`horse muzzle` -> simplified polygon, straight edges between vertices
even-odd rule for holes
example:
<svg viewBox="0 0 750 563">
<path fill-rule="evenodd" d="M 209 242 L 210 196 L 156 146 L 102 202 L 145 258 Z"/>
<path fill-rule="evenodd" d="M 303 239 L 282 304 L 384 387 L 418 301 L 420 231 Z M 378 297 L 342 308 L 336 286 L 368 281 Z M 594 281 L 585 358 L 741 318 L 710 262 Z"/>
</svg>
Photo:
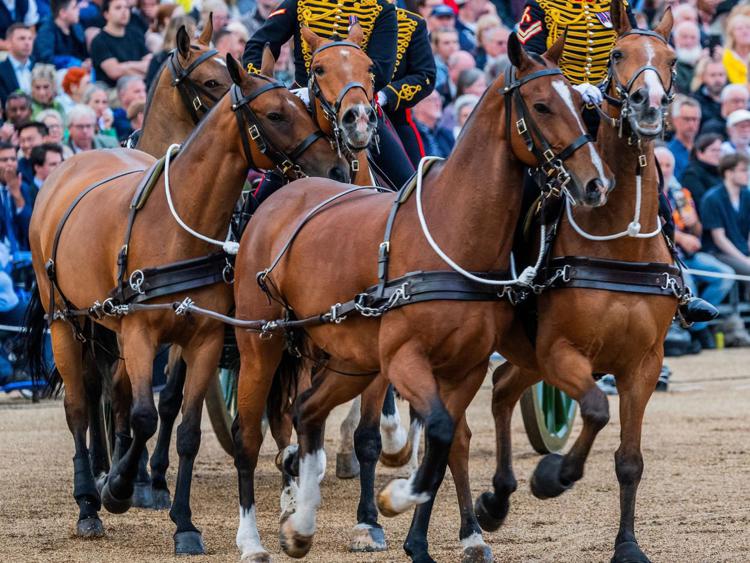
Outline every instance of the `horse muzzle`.
<svg viewBox="0 0 750 563">
<path fill-rule="evenodd" d="M 364 104 L 357 104 L 347 109 L 341 116 L 339 125 L 343 133 L 343 139 L 349 149 L 354 152 L 358 152 L 367 148 L 372 140 L 377 127 L 377 115 L 374 109 L 370 105 Z"/>
</svg>

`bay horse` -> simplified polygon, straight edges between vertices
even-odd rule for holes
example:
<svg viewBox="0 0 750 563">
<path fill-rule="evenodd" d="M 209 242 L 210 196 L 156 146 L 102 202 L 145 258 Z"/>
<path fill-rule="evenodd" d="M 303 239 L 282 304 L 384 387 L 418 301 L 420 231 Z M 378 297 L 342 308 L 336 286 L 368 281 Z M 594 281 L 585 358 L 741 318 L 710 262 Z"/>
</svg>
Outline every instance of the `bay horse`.
<svg viewBox="0 0 750 563">
<path fill-rule="evenodd" d="M 658 180 L 652 140 L 661 134 L 668 105 L 676 56 L 668 44 L 673 20 L 669 8 L 654 31 L 632 29 L 620 1 L 612 2 L 611 18 L 619 37 L 613 48 L 598 145 L 605 160 L 613 165 L 618 187 L 603 208 L 567 210 L 562 216 L 551 252 L 548 280 L 560 271 L 559 284 L 538 296 L 538 326 L 535 346 L 531 345 L 521 327 L 499 345 L 501 353 L 512 362 L 499 367 L 494 373 L 492 409 L 495 418 L 497 442 L 497 468 L 493 481 L 493 490 L 478 497 L 475 509 L 484 530 L 498 529 L 509 510 L 509 498 L 518 486 L 512 469 L 510 420 L 513 409 L 524 390 L 541 379 L 578 400 L 584 427 L 567 455 L 547 454 L 539 463 L 531 479 L 531 492 L 539 498 L 557 497 L 582 478 L 586 460 L 597 434 L 609 421 L 608 397 L 596 386 L 591 373 L 614 373 L 620 399 L 620 445 L 615 454 L 615 469 L 620 488 L 620 520 L 612 562 L 645 562 L 649 560 L 637 544 L 634 530 L 636 492 L 642 473 L 641 432 L 645 407 L 656 385 L 662 363 L 664 338 L 676 312 L 681 287 L 665 237 L 661 236 L 658 212 Z M 594 282 L 581 282 L 581 274 Z M 642 221 L 640 229 L 633 224 Z"/>
<path fill-rule="evenodd" d="M 248 76 L 229 55 L 225 63 L 233 83 L 229 95 L 225 96 L 192 133 L 176 158 L 169 149 L 163 175 L 158 173 L 150 197 L 143 195 L 145 171 L 156 166 L 155 158 L 140 151 L 125 149 L 81 153 L 66 161 L 51 175 L 38 199 L 31 222 L 30 239 L 38 288 L 32 301 L 28 325 L 31 350 L 39 351 L 47 313 L 55 361 L 66 388 L 65 405 L 67 421 L 75 442 L 74 496 L 80 508 L 77 535 L 88 537 L 104 534 L 98 511 L 102 503 L 109 512 L 120 513 L 128 510 L 139 462 L 145 443 L 156 431 L 157 417 L 151 385 L 153 357 L 160 343 L 180 344 L 188 370 L 182 421 L 177 431 L 177 449 L 180 459 L 174 501 L 169 515 L 178 527 L 174 537 L 176 554 L 204 553 L 202 536 L 192 522 L 189 498 L 193 463 L 200 444 L 200 423 L 205 390 L 214 376 L 223 345 L 224 326 L 212 319 L 176 318 L 171 307 L 162 305 L 175 292 L 211 303 L 215 310 L 227 312 L 234 301 L 229 284 L 225 282 L 224 253 L 208 255 L 221 271 L 212 273 L 191 259 L 207 256 L 215 244 L 230 252 L 224 241 L 233 210 L 250 168 L 278 168 L 291 177 L 309 173 L 347 179 L 347 168 L 314 125 L 304 105 L 280 83 L 264 76 Z M 116 333 L 122 358 L 112 384 L 116 413 L 130 412 L 116 418 L 116 460 L 103 483 L 96 483 L 88 460 L 86 395 L 82 380 L 93 367 L 89 327 L 95 325 Z M 272 74 L 274 60 L 267 49 L 261 71 Z M 195 266 L 189 285 L 179 270 L 186 264 Z M 152 269 L 177 264 L 159 277 Z M 161 279 L 162 294 L 150 289 Z"/>
<path fill-rule="evenodd" d="M 297 401 L 299 485 L 295 509 L 281 520 L 280 539 L 285 553 L 298 558 L 308 553 L 315 530 L 315 514 L 320 502 L 319 483 L 326 465 L 321 439 L 324 421 L 332 408 L 359 395 L 381 370 L 424 421 L 427 446 L 420 468 L 408 479 L 393 480 L 377 497 L 382 514 L 392 516 L 432 499 L 442 480 L 454 434 L 468 431 L 463 413 L 482 382 L 493 346 L 513 321 L 512 305 L 499 299 L 495 287 L 483 302 L 443 299 L 421 304 L 410 294 L 413 305 L 388 311 L 364 309 L 372 318 L 351 314 L 345 321 L 337 315 L 340 305 L 378 281 L 378 253 L 396 195 L 309 178 L 287 185 L 282 196 L 272 195 L 254 216 L 240 243 L 235 283 L 236 316 L 240 319 L 287 319 L 251 322 L 264 330 L 235 330 L 241 358 L 235 438 L 235 455 L 240 491 L 240 520 L 236 539 L 243 561 L 269 561 L 257 530 L 254 485 L 254 474 L 262 438 L 261 421 L 269 387 L 285 351 L 286 339 L 274 334 L 272 327 L 305 327 L 292 336 L 290 347 L 304 357 L 310 346 L 325 353 L 329 361 Z M 430 228 L 443 252 L 472 272 L 488 272 L 509 267 L 511 236 L 519 213 L 523 167 L 555 162 L 551 177 L 565 171 L 567 189 L 578 203 L 599 206 L 614 183 L 586 134 L 574 104 L 580 101 L 555 65 L 563 43 L 557 42 L 546 59 L 527 56 L 514 34 L 508 48 L 518 73 L 511 83 L 500 77 L 484 95 L 447 162 L 435 165 L 423 182 L 427 193 L 422 216 L 420 180 L 416 195 L 404 202 L 390 227 L 388 275 L 403 276 L 406 272 L 438 270 L 446 265 L 423 236 L 419 217 L 429 216 Z M 378 460 L 380 436 L 376 425 L 355 438 L 357 453 L 370 453 L 373 463 Z M 427 560 L 426 541 L 409 555 Z M 407 297 L 402 285 L 400 293 L 389 293 L 391 301 Z M 544 135 L 534 123 L 545 118 Z M 322 318 L 343 323 L 314 324 Z M 514 108 L 506 106 L 506 97 L 515 99 Z M 476 150 L 478 146 L 492 148 L 483 154 Z M 325 212 L 309 213 L 323 205 Z M 478 546 L 466 545 L 469 553 Z"/>
</svg>

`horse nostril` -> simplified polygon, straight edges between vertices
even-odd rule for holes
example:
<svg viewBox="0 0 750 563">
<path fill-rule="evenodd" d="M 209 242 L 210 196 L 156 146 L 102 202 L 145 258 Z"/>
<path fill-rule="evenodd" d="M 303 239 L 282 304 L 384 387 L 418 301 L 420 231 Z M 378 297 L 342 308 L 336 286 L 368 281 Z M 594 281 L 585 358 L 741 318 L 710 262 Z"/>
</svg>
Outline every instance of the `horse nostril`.
<svg viewBox="0 0 750 563">
<path fill-rule="evenodd" d="M 665 107 L 669 104 L 669 97 L 665 94 L 661 99 L 661 105 Z"/>
<path fill-rule="evenodd" d="M 346 111 L 342 118 L 342 123 L 349 125 L 353 124 L 355 122 L 356 118 L 355 112 L 351 109 Z"/>
<path fill-rule="evenodd" d="M 370 107 L 367 108 L 368 120 L 370 124 L 375 124 L 377 121 L 377 115 L 374 109 Z"/>
<path fill-rule="evenodd" d="M 587 194 L 591 194 L 591 195 L 600 193 L 604 188 L 604 184 L 598 177 L 589 181 L 586 186 L 586 190 Z"/>
<path fill-rule="evenodd" d="M 630 96 L 633 103 L 638 104 L 644 103 L 647 99 L 647 93 L 645 88 L 640 88 Z"/>
</svg>

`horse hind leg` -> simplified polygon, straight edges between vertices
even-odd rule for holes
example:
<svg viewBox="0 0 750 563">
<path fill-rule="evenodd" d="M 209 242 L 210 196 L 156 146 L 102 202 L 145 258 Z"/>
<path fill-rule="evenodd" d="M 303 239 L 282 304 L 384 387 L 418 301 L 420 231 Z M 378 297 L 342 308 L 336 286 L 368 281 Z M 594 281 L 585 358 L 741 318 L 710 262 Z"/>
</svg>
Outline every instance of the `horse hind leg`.
<svg viewBox="0 0 750 563">
<path fill-rule="evenodd" d="M 51 325 L 52 346 L 56 365 L 65 386 L 64 406 L 67 423 L 74 440 L 75 452 L 73 460 L 74 472 L 74 486 L 73 495 L 79 507 L 79 516 L 75 532 L 79 537 L 90 538 L 104 536 L 104 529 L 98 513 L 101 507 L 101 501 L 94 477 L 86 441 L 89 422 L 86 392 L 83 374 L 83 347 L 73 334 L 70 326 L 61 322 L 56 322 Z"/>
<path fill-rule="evenodd" d="M 634 562 L 639 563 L 648 563 L 649 560 L 638 545 L 634 529 L 636 496 L 643 470 L 643 459 L 640 445 L 643 419 L 646 405 L 656 385 L 662 362 L 661 353 L 645 362 L 639 373 L 634 373 L 623 383 L 618 382 L 620 401 L 621 444 L 615 454 L 615 469 L 620 488 L 620 520 L 618 533 L 615 542 L 615 551 L 612 561 L 616 563 Z"/>
<path fill-rule="evenodd" d="M 597 386 L 592 376 L 592 369 L 589 360 L 576 351 L 571 349 L 551 357 L 545 370 L 545 381 L 557 387 L 578 401 L 583 422 L 583 427 L 580 434 L 569 451 L 564 455 L 554 453 L 545 455 L 538 464 L 531 477 L 530 483 L 531 493 L 539 499 L 555 498 L 570 488 L 583 476 L 585 464 L 594 441 L 599 432 L 605 427 L 609 420 L 609 407 L 607 397 Z"/>
<path fill-rule="evenodd" d="M 496 531 L 503 523 L 510 509 L 510 496 L 517 490 L 517 481 L 514 474 L 512 463 L 511 422 L 513 411 L 524 390 L 540 378 L 507 362 L 498 367 L 493 373 L 492 411 L 495 424 L 496 444 L 496 470 L 493 480 L 493 492 L 487 491 L 478 497 L 475 504 L 475 512 L 482 529 L 488 531 Z"/>
<path fill-rule="evenodd" d="M 395 398 L 394 388 L 389 384 L 382 408 L 382 414 L 380 422 L 380 428 L 382 439 L 382 449 L 380 460 L 387 467 L 402 467 L 411 459 L 414 446 L 413 442 L 408 441 L 410 436 L 402 426 Z"/>
<path fill-rule="evenodd" d="M 187 366 L 178 351 L 182 350 L 174 344 L 170 353 L 167 381 L 159 395 L 158 412 L 160 420 L 157 441 L 150 460 L 151 474 L 151 485 L 153 500 L 153 509 L 158 510 L 168 510 L 171 506 L 170 493 L 166 478 L 166 473 L 169 466 L 169 449 L 173 429 L 183 401 L 183 391 L 187 370 Z"/>
</svg>

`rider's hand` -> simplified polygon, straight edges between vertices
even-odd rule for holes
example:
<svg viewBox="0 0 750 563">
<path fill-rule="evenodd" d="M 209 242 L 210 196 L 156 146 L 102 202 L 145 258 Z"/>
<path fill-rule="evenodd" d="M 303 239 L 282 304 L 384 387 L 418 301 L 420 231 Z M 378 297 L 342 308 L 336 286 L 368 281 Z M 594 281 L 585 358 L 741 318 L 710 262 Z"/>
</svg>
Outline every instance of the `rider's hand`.
<svg viewBox="0 0 750 563">
<path fill-rule="evenodd" d="M 309 91 L 307 87 L 299 88 L 291 92 L 304 102 L 306 106 L 310 105 Z"/>
<path fill-rule="evenodd" d="M 595 86 L 587 82 L 585 82 L 578 85 L 574 85 L 573 88 L 580 93 L 585 103 L 590 104 L 599 105 L 603 100 L 602 92 Z"/>
<path fill-rule="evenodd" d="M 383 91 L 379 91 L 377 94 L 377 102 L 380 107 L 385 107 L 387 104 L 388 100 L 386 95 Z"/>
</svg>

